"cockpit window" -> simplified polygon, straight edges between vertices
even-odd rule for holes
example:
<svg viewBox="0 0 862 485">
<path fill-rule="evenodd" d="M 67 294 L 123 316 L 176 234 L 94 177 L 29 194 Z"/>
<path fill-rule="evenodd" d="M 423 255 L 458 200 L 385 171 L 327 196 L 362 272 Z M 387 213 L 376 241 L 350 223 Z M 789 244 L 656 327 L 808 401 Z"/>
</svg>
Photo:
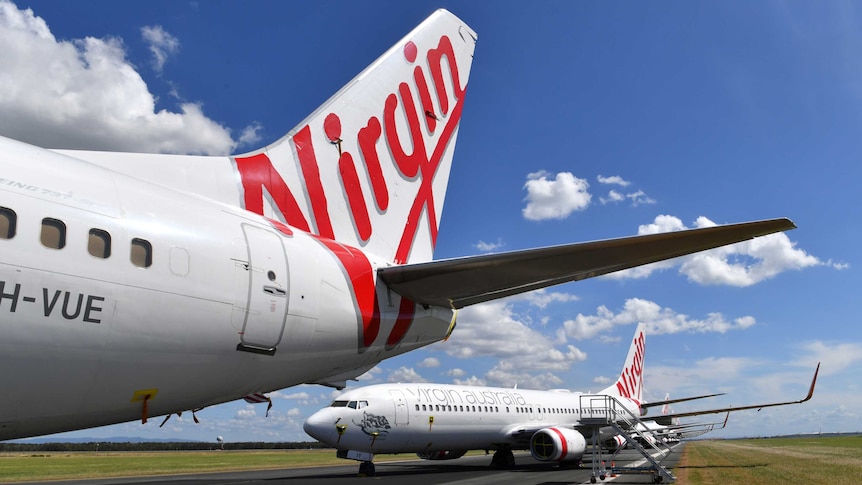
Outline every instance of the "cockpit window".
<svg viewBox="0 0 862 485">
<path fill-rule="evenodd" d="M 357 401 L 350 401 L 347 406 L 350 408 L 355 409 L 357 408 Z"/>
<path fill-rule="evenodd" d="M 348 401 L 342 400 L 341 401 L 337 400 L 331 403 L 330 407 L 345 407 L 348 405 Z"/>
<path fill-rule="evenodd" d="M 368 402 L 366 401 L 359 401 L 358 404 L 358 409 L 361 409 L 368 406 Z"/>
</svg>

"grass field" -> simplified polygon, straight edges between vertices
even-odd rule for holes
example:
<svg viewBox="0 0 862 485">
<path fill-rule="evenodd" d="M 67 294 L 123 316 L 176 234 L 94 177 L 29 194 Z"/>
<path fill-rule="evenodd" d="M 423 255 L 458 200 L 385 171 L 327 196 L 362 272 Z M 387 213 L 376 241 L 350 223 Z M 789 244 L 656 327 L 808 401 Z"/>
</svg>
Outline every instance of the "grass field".
<svg viewBox="0 0 862 485">
<path fill-rule="evenodd" d="M 673 471 L 681 485 L 699 485 L 725 483 L 744 483 L 748 485 L 784 485 L 792 483 L 846 485 L 862 483 L 862 436 L 813 437 L 740 440 L 696 441 L 687 444 L 678 465 Z"/>
<path fill-rule="evenodd" d="M 0 454 L 0 482 L 31 481 L 173 474 L 314 466 L 356 464 L 358 471 L 358 462 L 336 458 L 334 450 L 270 450 L 264 451 L 220 451 L 158 452 L 141 453 L 135 452 L 118 452 L 6 453 Z M 375 462 L 392 460 L 415 459 L 417 455 L 381 455 L 375 457 Z"/>
</svg>

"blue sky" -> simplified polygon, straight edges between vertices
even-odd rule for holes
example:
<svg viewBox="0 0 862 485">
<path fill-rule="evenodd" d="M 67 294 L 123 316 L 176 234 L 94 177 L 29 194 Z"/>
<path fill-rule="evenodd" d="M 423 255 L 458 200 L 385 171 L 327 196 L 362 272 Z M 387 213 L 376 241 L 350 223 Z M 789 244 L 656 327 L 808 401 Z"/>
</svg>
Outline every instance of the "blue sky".
<svg viewBox="0 0 862 485">
<path fill-rule="evenodd" d="M 164 135 L 182 152 L 223 154 L 246 151 L 275 141 L 438 7 L 448 8 L 479 34 L 435 256 L 441 258 L 625 236 L 643 232 L 789 216 L 800 228 L 784 235 L 616 277 L 597 278 L 463 310 L 451 340 L 382 363 L 353 385 L 412 380 L 597 391 L 618 374 L 637 321 L 647 322 L 646 390 L 649 400 L 724 391 L 729 395 L 699 405 L 723 405 L 797 399 L 805 395 L 816 361 L 824 361 L 815 397 L 805 405 L 738 413 L 716 437 L 862 430 L 862 394 L 857 377 L 862 369 L 862 329 L 857 302 L 861 196 L 857 186 L 862 177 L 862 7 L 853 2 L 482 2 L 80 1 L 0 2 L 0 134 L 56 148 L 122 149 Z M 241 441 L 305 440 L 301 422 L 334 397 L 331 388 L 301 386 L 273 393 L 274 408 L 267 419 L 264 406 L 236 402 L 204 409 L 196 426 L 187 413 L 158 429 L 160 419 L 64 434 L 102 438 L 112 436 Z M 80 126 L 111 126 L 111 136 L 71 137 Z M 181 130 L 167 129 L 166 119 L 183 121 Z M 56 99 L 56 92 L 75 93 L 74 101 Z"/>
</svg>

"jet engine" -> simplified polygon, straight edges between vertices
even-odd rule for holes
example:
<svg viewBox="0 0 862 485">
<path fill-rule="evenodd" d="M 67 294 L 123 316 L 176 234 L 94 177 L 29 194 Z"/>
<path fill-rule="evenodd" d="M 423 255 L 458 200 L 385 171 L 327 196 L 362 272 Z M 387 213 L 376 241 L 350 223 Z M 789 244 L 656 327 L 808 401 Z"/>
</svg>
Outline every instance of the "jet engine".
<svg viewBox="0 0 862 485">
<path fill-rule="evenodd" d="M 539 430 L 530 438 L 530 450 L 533 458 L 539 461 L 557 461 L 562 462 L 580 460 L 584 454 L 586 447 L 586 441 L 583 435 L 579 432 L 569 428 L 552 427 Z"/>
<path fill-rule="evenodd" d="M 468 450 L 458 450 L 452 451 L 448 450 L 446 451 L 432 451 L 418 452 L 417 455 L 420 458 L 426 460 L 445 460 L 456 459 L 462 457 Z"/>
<path fill-rule="evenodd" d="M 626 440 L 623 436 L 618 434 L 608 439 L 603 442 L 604 447 L 610 451 L 614 451 L 618 449 L 625 448 L 626 444 Z"/>
</svg>

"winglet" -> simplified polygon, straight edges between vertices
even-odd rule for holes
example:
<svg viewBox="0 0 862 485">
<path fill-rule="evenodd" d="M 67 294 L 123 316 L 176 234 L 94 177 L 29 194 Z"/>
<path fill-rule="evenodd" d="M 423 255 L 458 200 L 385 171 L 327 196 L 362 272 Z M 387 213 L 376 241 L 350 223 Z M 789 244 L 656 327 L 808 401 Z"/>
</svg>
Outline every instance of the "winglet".
<svg viewBox="0 0 862 485">
<path fill-rule="evenodd" d="M 820 362 L 818 362 L 813 379 L 812 380 L 810 388 L 808 393 L 806 397 L 800 401 L 798 401 L 799 403 L 804 402 L 810 400 L 813 396 L 814 391 L 818 374 L 819 372 Z"/>
</svg>

